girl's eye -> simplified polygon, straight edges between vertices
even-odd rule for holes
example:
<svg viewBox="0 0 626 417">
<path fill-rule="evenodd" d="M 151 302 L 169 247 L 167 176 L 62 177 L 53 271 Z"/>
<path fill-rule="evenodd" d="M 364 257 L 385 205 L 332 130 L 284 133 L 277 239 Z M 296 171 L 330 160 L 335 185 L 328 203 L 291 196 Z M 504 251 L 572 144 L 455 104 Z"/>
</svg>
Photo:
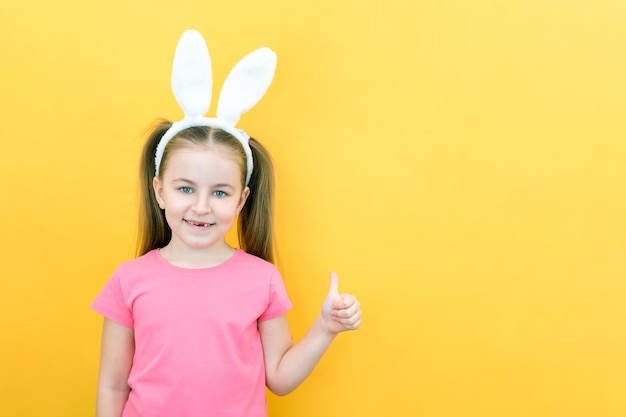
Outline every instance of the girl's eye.
<svg viewBox="0 0 626 417">
<path fill-rule="evenodd" d="M 191 193 L 192 191 L 191 187 L 183 186 L 184 187 L 180 187 L 179 190 L 184 193 Z"/>
<path fill-rule="evenodd" d="M 225 197 L 226 195 L 227 194 L 223 191 L 214 191 L 214 196 L 219 197 Z"/>
</svg>

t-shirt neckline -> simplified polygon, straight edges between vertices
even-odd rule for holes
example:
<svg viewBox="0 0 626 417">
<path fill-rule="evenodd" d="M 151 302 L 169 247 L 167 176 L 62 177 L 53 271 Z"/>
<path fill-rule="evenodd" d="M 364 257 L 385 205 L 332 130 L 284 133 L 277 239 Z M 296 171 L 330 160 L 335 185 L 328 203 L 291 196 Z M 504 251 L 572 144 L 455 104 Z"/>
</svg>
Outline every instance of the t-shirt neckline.
<svg viewBox="0 0 626 417">
<path fill-rule="evenodd" d="M 196 268 L 183 267 L 175 265 L 166 260 L 160 253 L 160 248 L 152 250 L 152 256 L 158 263 L 167 268 L 176 271 L 181 272 L 194 273 L 206 271 L 213 271 L 222 268 L 235 261 L 240 255 L 243 250 L 236 248 L 235 253 L 229 258 L 225 261 L 220 264 L 208 267 Z"/>
</svg>

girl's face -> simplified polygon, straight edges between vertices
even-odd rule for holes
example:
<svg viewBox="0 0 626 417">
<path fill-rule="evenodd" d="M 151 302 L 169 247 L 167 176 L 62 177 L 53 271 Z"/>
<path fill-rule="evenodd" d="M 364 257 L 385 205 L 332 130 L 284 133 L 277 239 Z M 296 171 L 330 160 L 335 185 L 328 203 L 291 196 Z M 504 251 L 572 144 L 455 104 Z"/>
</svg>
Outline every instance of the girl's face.
<svg viewBox="0 0 626 417">
<path fill-rule="evenodd" d="M 182 254 L 200 250 L 209 250 L 220 251 L 228 248 L 224 238 L 243 206 L 249 194 L 249 187 L 243 189 L 240 168 L 234 156 L 224 147 L 217 145 L 206 147 L 190 145 L 178 149 L 169 155 L 165 171 L 161 173 L 161 177 L 155 177 L 153 184 L 158 204 L 165 212 L 166 220 L 172 231 L 172 237 L 168 246 Z"/>
</svg>

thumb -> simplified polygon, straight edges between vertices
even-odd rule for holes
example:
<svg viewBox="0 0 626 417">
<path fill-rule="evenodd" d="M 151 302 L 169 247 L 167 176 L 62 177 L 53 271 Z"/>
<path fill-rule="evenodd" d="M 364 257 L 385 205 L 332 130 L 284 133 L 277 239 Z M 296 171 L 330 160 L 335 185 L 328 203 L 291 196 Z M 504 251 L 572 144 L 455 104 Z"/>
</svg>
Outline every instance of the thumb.
<svg viewBox="0 0 626 417">
<path fill-rule="evenodd" d="M 330 316 L 331 311 L 334 300 L 339 297 L 338 288 L 338 275 L 334 272 L 330 272 L 330 284 L 329 291 L 326 297 L 322 306 L 322 311 L 326 316 Z"/>
<path fill-rule="evenodd" d="M 336 273 L 331 271 L 330 276 L 330 286 L 328 295 L 331 296 L 337 296 L 339 295 L 338 290 L 338 277 Z"/>
</svg>

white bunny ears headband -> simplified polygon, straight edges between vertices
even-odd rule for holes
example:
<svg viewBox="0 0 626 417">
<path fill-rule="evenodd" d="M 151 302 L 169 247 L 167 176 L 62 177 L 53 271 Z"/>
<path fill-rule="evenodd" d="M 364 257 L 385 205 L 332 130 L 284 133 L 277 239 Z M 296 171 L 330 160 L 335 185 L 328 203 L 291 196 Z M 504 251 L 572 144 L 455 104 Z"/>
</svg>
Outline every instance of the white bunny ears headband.
<svg viewBox="0 0 626 417">
<path fill-rule="evenodd" d="M 223 85 L 219 98 L 216 118 L 204 118 L 210 106 L 212 89 L 212 72 L 209 51 L 201 34 L 193 30 L 188 30 L 183 33 L 178 43 L 174 57 L 171 84 L 172 89 L 178 103 L 184 112 L 184 118 L 174 123 L 161 139 L 157 147 L 155 157 L 156 176 L 158 176 L 161 162 L 166 145 L 174 137 L 183 130 L 191 127 L 204 126 L 215 127 L 227 132 L 240 141 L 245 151 L 247 167 L 245 184 L 248 185 L 253 169 L 253 162 L 251 150 L 248 142 L 249 138 L 244 132 L 234 127 L 242 114 L 254 106 L 264 95 L 273 80 L 277 59 L 275 53 L 267 47 L 259 49 L 242 58 L 231 71 Z"/>
</svg>

